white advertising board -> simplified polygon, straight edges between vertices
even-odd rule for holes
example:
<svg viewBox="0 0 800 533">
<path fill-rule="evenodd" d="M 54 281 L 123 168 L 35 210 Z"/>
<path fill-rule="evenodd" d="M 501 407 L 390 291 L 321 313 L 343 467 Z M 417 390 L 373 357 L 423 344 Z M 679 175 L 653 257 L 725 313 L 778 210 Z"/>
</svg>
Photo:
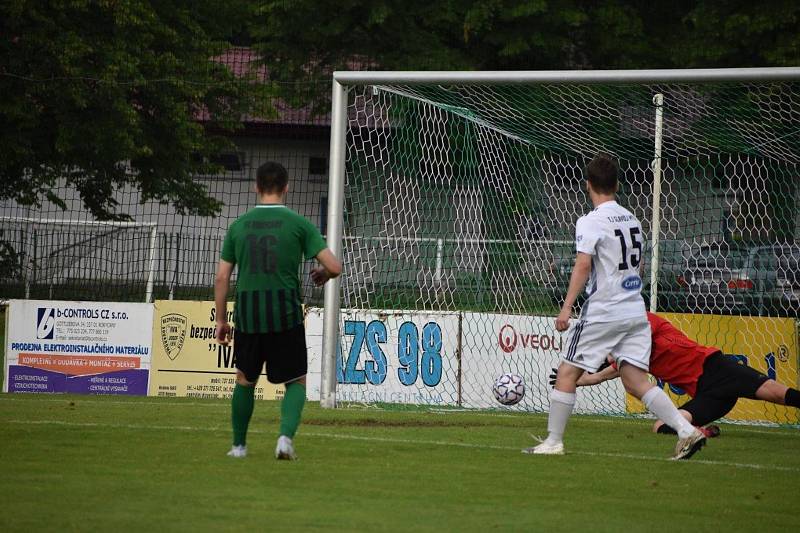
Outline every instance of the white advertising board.
<svg viewBox="0 0 800 533">
<path fill-rule="evenodd" d="M 492 392 L 493 382 L 504 372 L 520 374 L 526 382 L 526 395 L 522 402 L 510 409 L 545 412 L 549 409 L 550 375 L 557 365 L 566 335 L 555 330 L 553 317 L 548 317 L 478 313 L 434 313 L 430 312 L 342 310 L 343 324 L 337 368 L 337 400 L 341 402 L 378 402 L 507 409 L 496 401 Z M 618 379 L 597 386 L 578 389 L 575 413 L 625 413 L 624 389 Z M 309 308 L 306 319 L 309 364 L 308 387 L 309 400 L 319 400 L 320 393 L 323 318 L 321 309 Z"/>
<path fill-rule="evenodd" d="M 458 341 L 458 314 L 425 312 L 342 310 L 341 352 L 337 364 L 337 402 L 373 403 L 377 402 L 451 406 L 457 405 L 458 377 L 457 351 Z M 309 309 L 306 320 L 309 363 L 308 394 L 311 400 L 319 400 L 320 368 L 322 349 L 322 310 Z"/>
<path fill-rule="evenodd" d="M 549 407 L 550 375 L 557 365 L 566 335 L 555 331 L 555 319 L 550 317 L 477 313 L 464 313 L 462 317 L 462 406 L 474 408 L 493 408 L 500 407 L 491 393 L 494 380 L 502 374 L 508 372 L 520 374 L 526 382 L 526 395 L 516 408 L 528 411 L 547 411 Z M 574 413 L 625 413 L 624 389 L 618 379 L 591 387 L 579 388 Z"/>
<path fill-rule="evenodd" d="M 152 304 L 99 302 L 22 300 L 10 300 L 7 313 L 5 378 L 3 388 L 7 392 L 26 392 L 146 395 L 150 370 L 153 308 Z"/>
</svg>

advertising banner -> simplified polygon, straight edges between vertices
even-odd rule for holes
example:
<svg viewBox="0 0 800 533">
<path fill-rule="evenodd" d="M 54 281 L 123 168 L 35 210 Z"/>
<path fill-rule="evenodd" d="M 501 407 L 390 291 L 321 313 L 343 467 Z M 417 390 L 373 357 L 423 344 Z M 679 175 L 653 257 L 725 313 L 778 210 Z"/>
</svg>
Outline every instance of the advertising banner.
<svg viewBox="0 0 800 533">
<path fill-rule="evenodd" d="M 430 405 L 452 406 L 458 404 L 458 363 L 457 358 L 458 314 L 426 312 L 342 310 L 341 352 L 337 362 L 337 400 L 342 402 L 387 403 L 408 403 Z M 311 309 L 307 315 L 307 338 L 309 354 L 309 399 L 319 399 L 319 376 L 322 347 L 322 323 L 321 310 Z"/>
<path fill-rule="evenodd" d="M 323 334 L 323 309 L 312 307 L 305 307 L 305 321 L 308 362 L 307 389 L 307 399 L 313 401 L 320 401 L 321 374 L 322 346 Z"/>
<path fill-rule="evenodd" d="M 482 408 L 500 407 L 492 395 L 493 382 L 501 375 L 508 372 L 521 375 L 526 383 L 526 395 L 518 405 L 523 410 L 543 412 L 549 409 L 550 380 L 549 376 L 558 365 L 566 334 L 555 331 L 555 317 L 476 313 L 464 313 L 462 321 L 462 388 L 465 407 Z M 624 388 L 618 379 L 595 386 L 578 388 L 575 409 L 575 413 L 625 413 Z"/>
<path fill-rule="evenodd" d="M 701 344 L 714 347 L 789 387 L 798 387 L 798 366 L 800 357 L 796 321 L 790 318 L 751 317 L 658 313 L 691 338 Z M 781 423 L 798 423 L 798 410 L 757 400 L 740 399 L 726 418 L 738 420 L 765 421 Z M 684 391 L 664 383 L 658 382 L 678 406 L 691 399 Z M 627 402 L 629 412 L 636 413 L 645 411 L 642 404 L 629 395 Z"/>
<path fill-rule="evenodd" d="M 233 341 L 225 347 L 216 343 L 216 322 L 214 302 L 156 300 L 152 323 L 153 354 L 149 395 L 154 396 L 171 397 L 230 398 L 235 384 L 236 372 L 234 354 L 235 332 Z M 263 373 L 257 384 L 255 393 L 257 399 L 277 399 L 283 396 L 284 386 L 270 384 Z M 232 323 L 234 304 L 228 303 L 229 318 Z"/>
<path fill-rule="evenodd" d="M 6 333 L 6 376 L 3 389 L 7 392 L 24 392 L 147 395 L 151 352 L 152 305 L 141 303 L 125 303 L 27 300 L 10 300 Z"/>
</svg>

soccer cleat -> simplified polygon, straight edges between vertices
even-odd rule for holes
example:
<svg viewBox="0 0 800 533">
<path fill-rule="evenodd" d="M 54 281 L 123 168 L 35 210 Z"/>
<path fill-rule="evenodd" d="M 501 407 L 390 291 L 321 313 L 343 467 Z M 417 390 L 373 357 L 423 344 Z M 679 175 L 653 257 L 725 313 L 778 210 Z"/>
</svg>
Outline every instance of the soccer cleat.
<svg viewBox="0 0 800 533">
<path fill-rule="evenodd" d="M 247 450 L 246 446 L 242 445 L 233 445 L 231 449 L 227 454 L 227 456 L 237 458 L 244 458 L 247 454 Z"/>
<path fill-rule="evenodd" d="M 706 443 L 706 437 L 704 433 L 697 429 L 695 429 L 693 433 L 688 437 L 678 440 L 675 450 L 675 453 L 672 458 L 674 460 L 679 460 L 688 459 L 703 447 Z"/>
<path fill-rule="evenodd" d="M 721 431 L 718 425 L 711 424 L 704 427 L 698 427 L 703 434 L 708 438 L 715 438 L 720 436 Z"/>
<path fill-rule="evenodd" d="M 540 443 L 539 444 L 522 450 L 523 454 L 557 455 L 564 455 L 564 447 L 562 442 L 553 444 L 534 436 L 531 436 Z"/>
<path fill-rule="evenodd" d="M 288 437 L 281 435 L 278 440 L 275 451 L 275 455 L 276 459 L 281 460 L 296 460 L 297 458 L 293 447 L 292 440 Z"/>
</svg>

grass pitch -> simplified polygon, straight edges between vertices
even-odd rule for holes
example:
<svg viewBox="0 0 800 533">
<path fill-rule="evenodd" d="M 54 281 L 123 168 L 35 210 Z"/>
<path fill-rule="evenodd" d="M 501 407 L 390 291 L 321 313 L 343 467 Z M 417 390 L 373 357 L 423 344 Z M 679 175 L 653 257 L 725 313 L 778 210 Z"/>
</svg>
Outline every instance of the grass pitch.
<svg viewBox="0 0 800 533">
<path fill-rule="evenodd" d="M 228 401 L 185 399 L 25 395 L 0 395 L 0 531 L 83 531 L 105 529 L 120 531 L 487 531 L 649 531 L 665 529 L 703 531 L 791 531 L 799 525 L 797 482 L 800 472 L 800 430 L 723 426 L 723 435 L 688 462 L 668 461 L 675 439 L 650 433 L 648 420 L 575 416 L 568 427 L 566 457 L 522 456 L 520 449 L 532 444 L 529 434 L 545 434 L 545 416 L 495 413 L 323 410 L 309 403 L 296 441 L 299 462 L 277 462 L 273 456 L 279 413 L 278 402 L 258 401 L 251 425 L 246 460 L 225 457 L 230 441 Z"/>
</svg>

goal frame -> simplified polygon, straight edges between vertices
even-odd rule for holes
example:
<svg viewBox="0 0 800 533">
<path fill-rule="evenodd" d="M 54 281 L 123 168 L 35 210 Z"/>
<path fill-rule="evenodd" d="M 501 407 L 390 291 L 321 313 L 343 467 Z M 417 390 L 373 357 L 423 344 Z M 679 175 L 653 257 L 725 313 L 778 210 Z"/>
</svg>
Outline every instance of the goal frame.
<svg viewBox="0 0 800 533">
<path fill-rule="evenodd" d="M 345 155 L 347 131 L 347 102 L 349 89 L 356 86 L 393 84 L 412 85 L 525 85 L 558 84 L 706 83 L 757 81 L 800 81 L 800 67 L 768 67 L 764 68 L 646 70 L 524 71 L 335 71 L 332 78 L 332 93 L 327 234 L 327 244 L 335 256 L 341 257 L 343 248 L 342 238 L 344 207 Z M 336 408 L 336 361 L 341 309 L 341 278 L 336 278 L 325 284 L 320 394 L 321 407 Z M 661 115 L 663 102 L 656 94 L 654 99 L 656 131 L 652 167 L 654 173 L 652 241 L 657 244 L 660 227 L 660 214 L 661 133 L 658 126 L 663 123 Z M 658 253 L 655 247 L 651 263 L 651 280 L 655 280 L 658 272 Z M 657 283 L 651 283 L 651 312 L 657 309 Z"/>
<path fill-rule="evenodd" d="M 144 228 L 149 230 L 148 258 L 148 270 L 145 293 L 144 303 L 151 303 L 154 289 L 158 224 L 153 222 L 119 221 L 94 221 L 63 219 L 43 219 L 32 217 L 0 216 L 0 222 L 24 223 L 41 225 L 66 226 L 104 227 L 113 228 Z M 30 281 L 26 275 L 25 282 L 25 299 L 30 298 Z"/>
</svg>

